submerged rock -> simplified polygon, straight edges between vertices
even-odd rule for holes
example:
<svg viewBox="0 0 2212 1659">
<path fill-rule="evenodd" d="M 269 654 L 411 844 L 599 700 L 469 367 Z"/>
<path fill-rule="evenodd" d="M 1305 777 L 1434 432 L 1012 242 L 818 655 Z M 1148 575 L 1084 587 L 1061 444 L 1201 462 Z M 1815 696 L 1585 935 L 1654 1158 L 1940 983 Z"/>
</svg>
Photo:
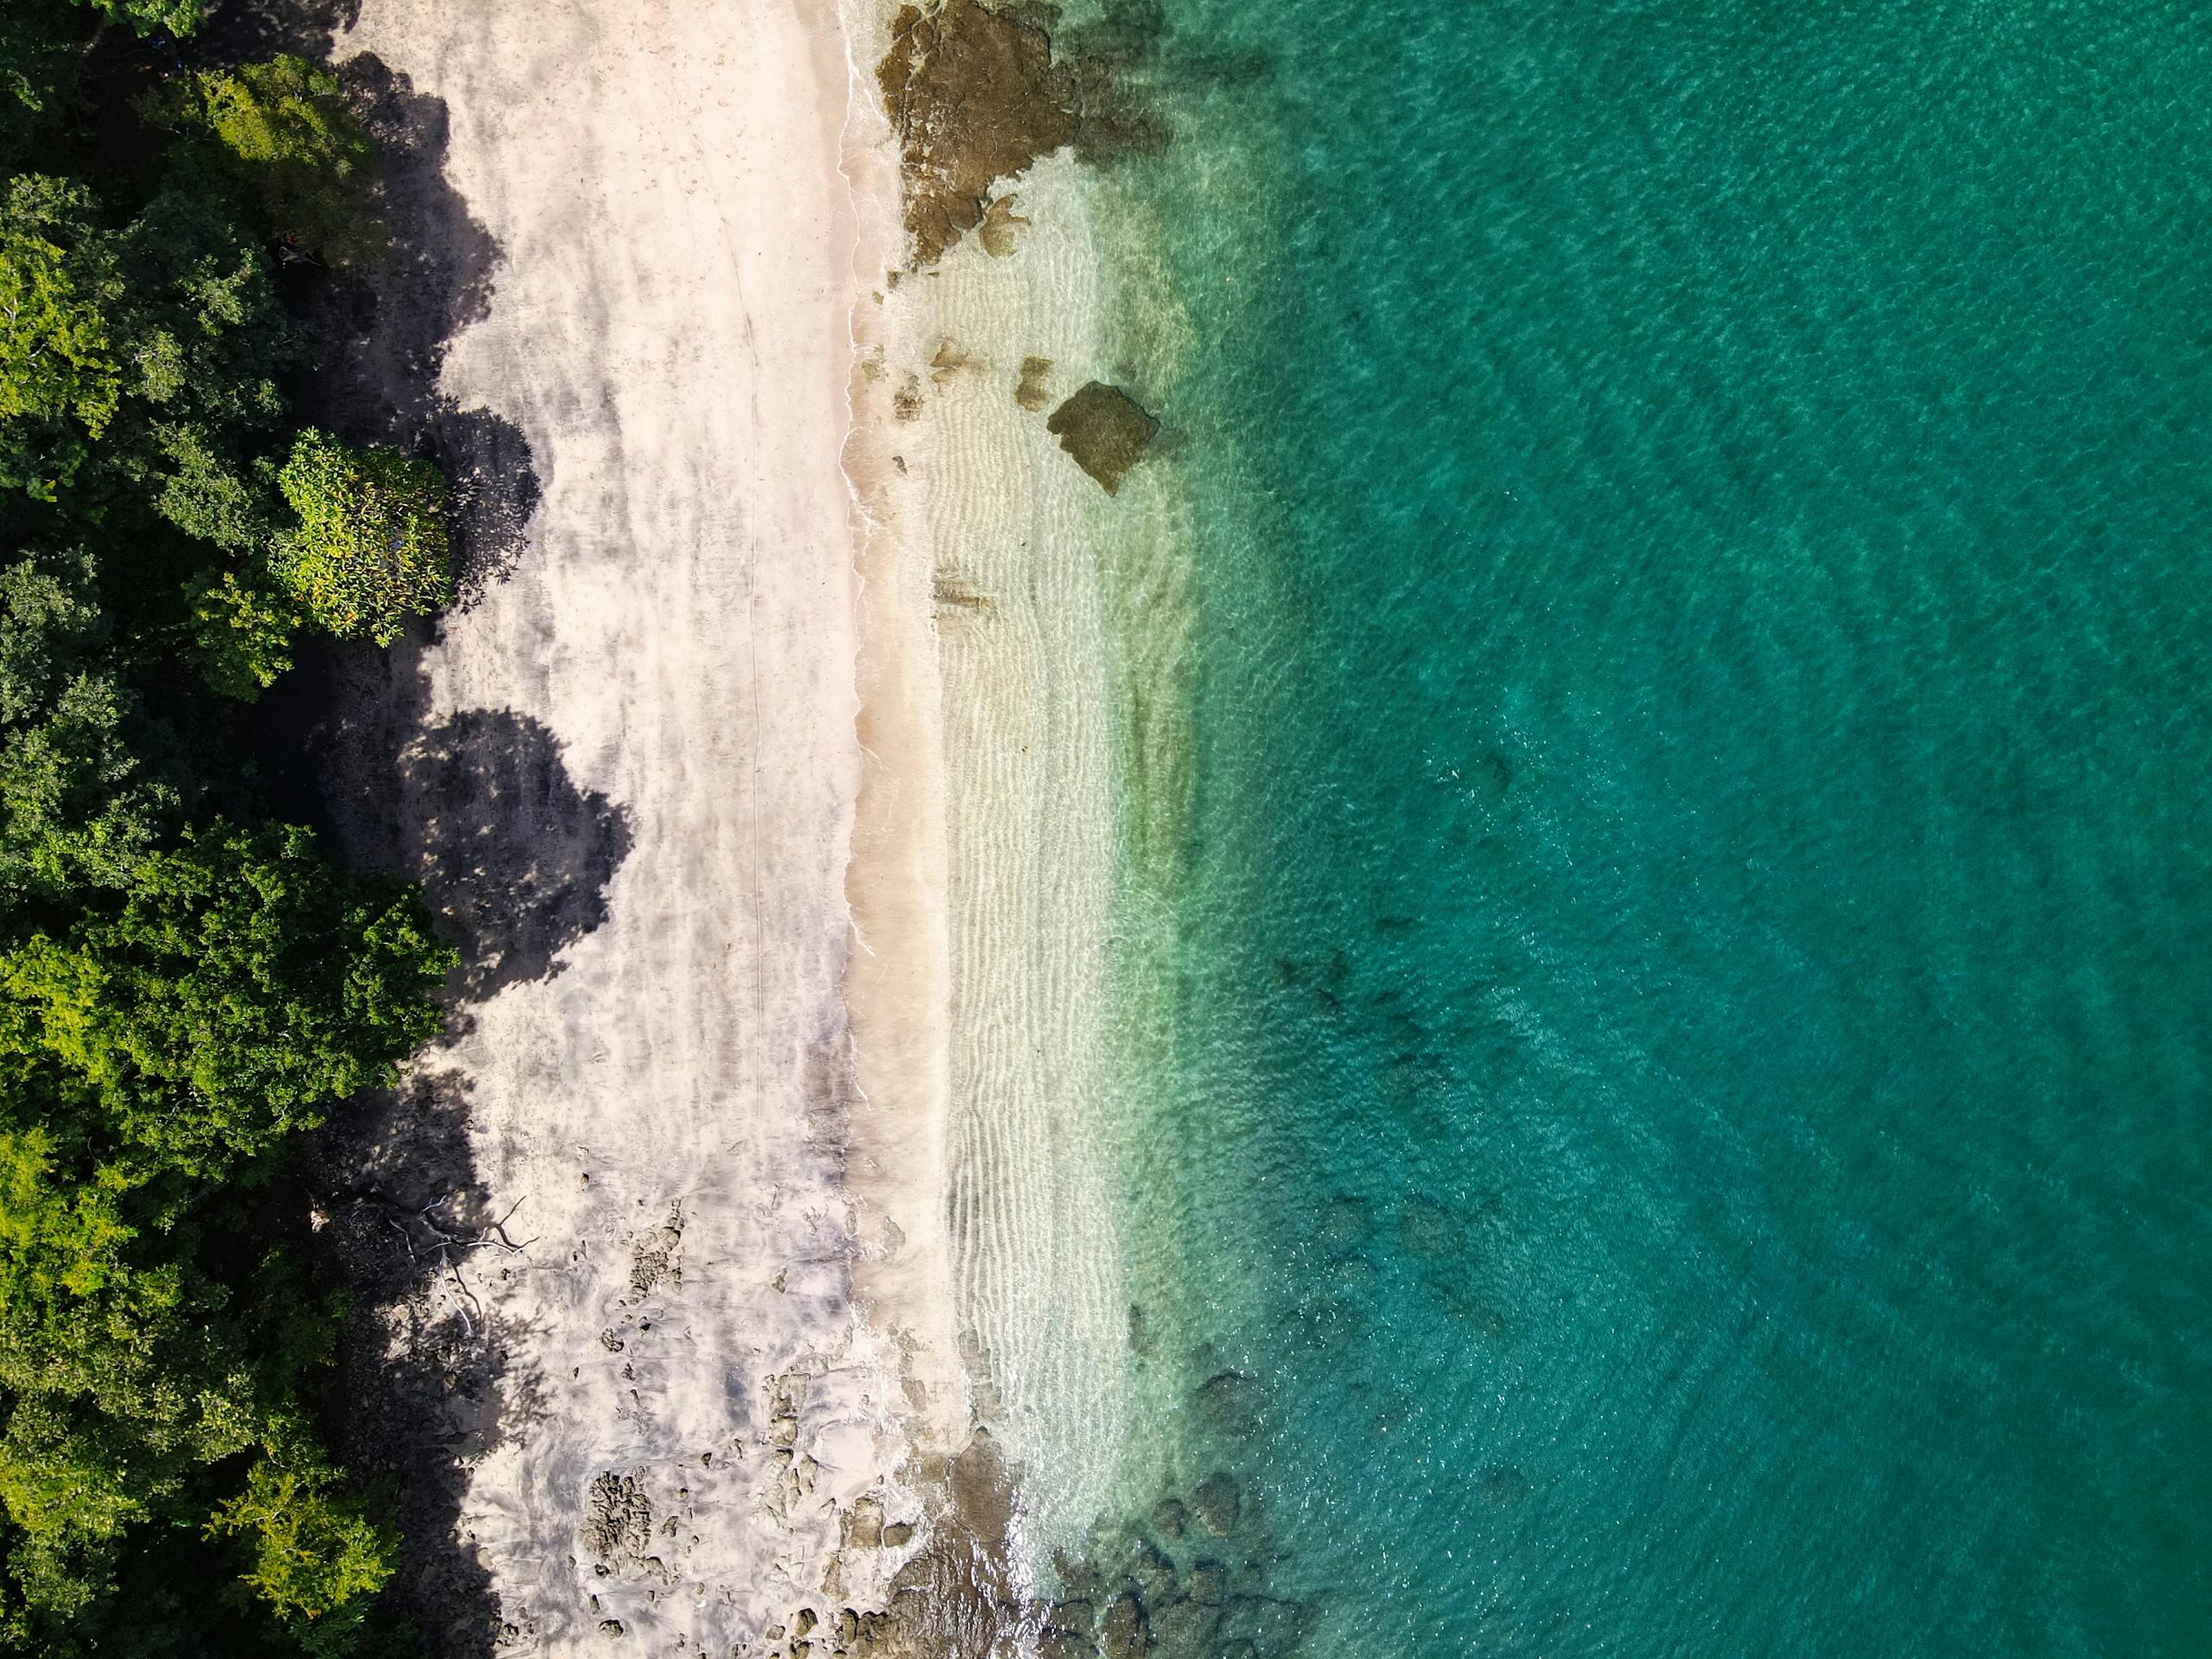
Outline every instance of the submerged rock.
<svg viewBox="0 0 2212 1659">
<path fill-rule="evenodd" d="M 1101 1592 L 1102 1580 L 1098 1571 L 1086 1560 L 1071 1556 L 1063 1551 L 1055 1551 L 1052 1566 L 1070 1599 L 1087 1601 L 1096 1598 Z"/>
<path fill-rule="evenodd" d="M 1149 1633 L 1143 1609 L 1136 1596 L 1123 1594 L 1109 1605 L 1100 1636 L 1101 1649 L 1109 1659 L 1137 1659 L 1149 1649 Z"/>
<path fill-rule="evenodd" d="M 1051 7 L 1024 7 L 1022 17 L 968 0 L 944 0 L 943 4 L 903 4 L 892 22 L 893 40 L 876 74 L 900 149 L 906 223 L 917 268 L 938 259 L 968 231 L 976 228 L 987 252 L 999 257 L 1014 252 L 1024 219 L 1014 213 L 1011 196 L 991 199 L 995 186 L 1065 145 L 1089 159 L 1134 149 L 1155 149 L 1166 143 L 1166 126 L 1140 99 L 1122 64 L 1107 54 L 1056 60 L 1047 33 L 1029 18 L 1053 15 Z"/>
<path fill-rule="evenodd" d="M 1365 1238 L 1371 1226 L 1368 1206 L 1363 1199 L 1353 1195 L 1338 1195 L 1330 1199 L 1325 1209 L 1321 1226 L 1321 1236 L 1324 1243 L 1334 1249 L 1344 1249 L 1359 1243 Z"/>
<path fill-rule="evenodd" d="M 1096 1608 L 1091 1600 L 1085 1599 L 1073 1599 L 1051 1605 L 1046 1613 L 1046 1629 L 1065 1634 L 1075 1634 L 1087 1639 L 1096 1621 Z"/>
<path fill-rule="evenodd" d="M 1205 1478 L 1193 1495 L 1193 1505 L 1200 1522 L 1217 1537 L 1225 1537 L 1236 1529 L 1241 1510 L 1241 1493 L 1236 1479 L 1225 1473 L 1217 1471 Z"/>
<path fill-rule="evenodd" d="M 933 10 L 903 5 L 893 21 L 893 43 L 877 74 L 900 146 L 906 194 L 906 219 L 918 266 L 937 260 L 967 231 L 985 222 L 988 196 L 997 181 L 1022 172 L 1037 159 L 1075 141 L 1078 130 L 1077 82 L 1071 69 L 1054 62 L 1045 31 L 969 0 L 950 0 Z"/>
<path fill-rule="evenodd" d="M 1120 482 L 1158 434 L 1160 423 L 1122 391 L 1102 382 L 1092 380 L 1048 416 L 1047 429 L 1080 467 L 1111 494 L 1117 492 Z"/>
<path fill-rule="evenodd" d="M 1172 1593 L 1176 1587 L 1176 1573 L 1173 1562 L 1154 1545 L 1141 1542 L 1132 1553 L 1126 1573 L 1141 1599 L 1147 1604 L 1164 1598 Z"/>
<path fill-rule="evenodd" d="M 1294 1650 L 1305 1632 L 1306 1611 L 1300 1603 L 1262 1595 L 1243 1595 L 1232 1598 L 1224 1609 L 1220 1633 L 1232 1643 L 1239 1640 L 1249 1643 L 1249 1651 L 1270 1656 Z"/>
<path fill-rule="evenodd" d="M 1234 1370 L 1216 1373 L 1195 1390 L 1196 1402 L 1209 1424 L 1220 1433 L 1239 1437 L 1250 1436 L 1258 1427 L 1252 1378 Z"/>
<path fill-rule="evenodd" d="M 1031 222 L 1029 219 L 1014 213 L 1014 198 L 1007 194 L 989 202 L 977 232 L 978 238 L 987 253 L 996 259 L 1010 257 L 1019 246 L 1018 231 L 1027 228 Z"/>
<path fill-rule="evenodd" d="M 1042 411 L 1050 401 L 1048 378 L 1053 366 L 1052 359 L 1032 355 L 1023 359 L 1014 394 L 1015 400 L 1020 407 L 1033 413 Z"/>
<path fill-rule="evenodd" d="M 1219 1608 L 1189 1599 L 1169 1604 L 1150 1615 L 1153 1651 L 1171 1659 L 1208 1654 L 1222 1616 Z"/>
<path fill-rule="evenodd" d="M 1457 1251 L 1461 1230 L 1449 1211 L 1439 1204 L 1416 1193 L 1406 1198 L 1399 1217 L 1398 1234 L 1401 1248 L 1408 1253 L 1432 1259 L 1451 1256 Z"/>
<path fill-rule="evenodd" d="M 1160 1535 L 1172 1541 L 1182 1537 L 1187 1520 L 1187 1511 L 1181 1503 L 1173 1498 L 1165 1498 L 1154 1506 L 1152 1516 L 1153 1529 Z"/>
<path fill-rule="evenodd" d="M 1478 1479 L 1478 1488 L 1484 1500 L 1497 1508 L 1509 1508 L 1524 1500 L 1531 1491 L 1531 1483 L 1519 1469 L 1510 1465 L 1497 1465 L 1484 1471 Z"/>
</svg>

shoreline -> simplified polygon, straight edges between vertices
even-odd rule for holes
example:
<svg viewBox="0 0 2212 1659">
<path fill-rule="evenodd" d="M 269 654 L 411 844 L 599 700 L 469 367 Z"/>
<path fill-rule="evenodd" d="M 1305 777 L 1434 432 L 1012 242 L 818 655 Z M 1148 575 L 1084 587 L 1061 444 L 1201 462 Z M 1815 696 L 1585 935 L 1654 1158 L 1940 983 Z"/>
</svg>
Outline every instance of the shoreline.
<svg viewBox="0 0 2212 1659">
<path fill-rule="evenodd" d="M 950 1448 L 972 1428 L 989 1433 L 1016 1486 L 1005 1566 L 1021 1622 L 1051 1629 L 1065 1562 L 1084 1558 L 1096 1523 L 1126 1507 L 1138 1385 L 1122 1198 L 1130 1079 L 1120 1046 L 1131 874 L 1158 836 L 1150 797 L 1188 771 L 1161 744 L 1182 731 L 1173 676 L 1187 639 L 1183 509 L 1172 470 L 1141 459 L 1159 424 L 1122 387 L 1135 373 L 1111 334 L 1122 302 L 1102 242 L 1102 153 L 1159 141 L 1160 130 L 1103 67 L 1053 50 L 1039 28 L 965 0 L 848 17 L 857 75 L 873 60 L 880 105 L 860 88 L 873 165 L 897 162 L 906 211 L 882 238 L 899 256 L 855 315 L 855 435 L 847 455 L 861 512 L 862 797 L 852 875 L 856 946 L 849 986 L 865 1104 L 855 1117 L 856 1178 L 890 1223 L 893 1255 L 857 1264 L 856 1281 L 887 1323 L 925 1318 L 940 1338 L 908 1343 L 924 1440 Z M 1079 84 L 1103 113 L 1080 114 Z"/>
<path fill-rule="evenodd" d="M 1053 1554 L 1083 1548 L 1085 1503 L 1121 1459 L 1129 1378 L 1105 1113 L 1117 837 L 1112 541 L 1158 508 L 1146 483 L 1124 490 L 1048 413 L 1112 378 L 1087 171 L 1063 143 L 992 183 L 987 219 L 915 264 L 911 165 L 882 99 L 900 17 L 858 0 L 700 20 L 493 4 L 457 19 L 433 0 L 370 0 L 332 55 L 361 64 L 435 136 L 440 232 L 471 251 L 470 285 L 438 330 L 410 329 L 404 275 L 354 368 L 410 418 L 477 422 L 519 457 L 506 557 L 435 631 L 340 685 L 333 805 L 358 854 L 410 876 L 461 932 L 540 906 L 470 958 L 448 1041 L 420 1058 L 373 1150 L 443 1125 L 432 1160 L 475 1216 L 512 1218 L 517 1255 L 378 1305 L 386 1371 L 453 1377 L 426 1407 L 448 1509 L 416 1504 L 412 1600 L 463 1647 L 496 1633 L 502 1651 L 568 1654 L 620 1637 L 776 1653 L 807 1639 L 882 1656 L 985 1652 L 1050 1621 Z M 969 5 L 976 27 L 1023 50 L 1043 36 Z"/>
<path fill-rule="evenodd" d="M 930 601 L 931 547 L 896 515 L 890 410 L 873 371 L 890 346 L 884 284 L 906 255 L 902 178 L 893 136 L 874 88 L 874 66 L 888 41 L 881 7 L 846 0 L 839 6 L 849 84 L 841 168 L 856 209 L 847 433 L 841 459 L 853 506 L 855 734 L 861 763 L 846 886 L 853 935 L 842 993 L 852 1023 L 857 1105 L 849 1120 L 847 1150 L 866 1246 L 854 1262 L 855 1294 L 899 1340 L 919 1462 L 934 1471 L 959 1452 L 971 1428 L 966 1373 L 958 1351 L 944 1200 L 950 1106 L 948 915 L 942 688 Z"/>
<path fill-rule="evenodd" d="M 920 724 L 931 764 L 908 778 L 861 711 L 870 779 L 905 790 L 904 807 L 927 815 L 893 859 L 929 858 L 925 896 L 902 914 L 884 906 L 868 862 L 868 785 L 853 879 L 860 943 L 851 985 L 864 1095 L 855 1168 L 877 1162 L 881 1202 L 898 1220 L 957 1351 L 937 1356 L 973 1408 L 934 1414 L 932 1432 L 960 1437 L 973 1421 L 1001 1441 L 1020 1488 L 1009 1564 L 1023 1597 L 1038 1595 L 1052 1548 L 1080 1539 L 1034 1535 L 1039 1516 L 1057 1523 L 1080 1484 L 1101 1479 L 1119 1454 L 1124 1323 L 1105 1148 L 1093 1142 L 1105 1062 L 1103 974 L 1115 870 L 1109 659 L 1094 551 L 1105 493 L 1063 453 L 1039 411 L 1016 401 L 1026 368 L 1067 393 L 1098 372 L 1096 266 L 1078 163 L 1063 151 L 1001 186 L 1021 217 L 1013 249 L 995 256 L 969 234 L 869 306 L 855 392 L 868 416 L 855 423 L 872 531 L 863 572 L 897 587 L 883 610 L 887 637 L 912 649 L 906 690 L 929 698 L 891 715 Z M 930 1088 L 893 1083 L 875 1032 L 919 1029 L 874 948 L 886 929 L 927 918 Z M 864 1265 L 861 1281 L 912 1295 L 918 1273 L 887 1263 Z M 928 1179 L 894 1161 L 918 1138 L 926 1152 Z M 861 1124 L 882 1124 L 880 1153 Z"/>
</svg>

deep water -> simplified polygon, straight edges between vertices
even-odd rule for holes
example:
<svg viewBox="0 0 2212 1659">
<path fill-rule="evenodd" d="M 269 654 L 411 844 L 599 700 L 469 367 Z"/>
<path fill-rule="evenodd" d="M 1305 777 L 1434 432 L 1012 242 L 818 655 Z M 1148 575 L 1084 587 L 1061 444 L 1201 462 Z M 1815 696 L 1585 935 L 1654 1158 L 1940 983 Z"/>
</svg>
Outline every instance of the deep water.
<svg viewBox="0 0 2212 1659">
<path fill-rule="evenodd" d="M 1173 1552 L 1217 1555 L 1296 1608 L 1204 1637 L 1325 1655 L 2201 1655 L 2212 1631 L 2212 29 L 2196 7 L 2004 0 L 1769 4 L 1760 0 L 1166 0 L 1149 82 L 1174 119 L 1170 149 L 1112 175 L 1188 316 L 1180 368 L 1157 353 L 1156 288 L 1131 280 L 1129 378 L 1167 423 L 1160 456 L 1192 499 L 1199 649 L 1187 696 L 1195 794 L 1130 901 L 1159 928 L 1125 1041 L 1143 1098 L 1128 1186 L 1147 1446 L 1167 1488 L 1219 1470 L 1243 1495 L 1230 1537 L 1194 1530 Z"/>
</svg>

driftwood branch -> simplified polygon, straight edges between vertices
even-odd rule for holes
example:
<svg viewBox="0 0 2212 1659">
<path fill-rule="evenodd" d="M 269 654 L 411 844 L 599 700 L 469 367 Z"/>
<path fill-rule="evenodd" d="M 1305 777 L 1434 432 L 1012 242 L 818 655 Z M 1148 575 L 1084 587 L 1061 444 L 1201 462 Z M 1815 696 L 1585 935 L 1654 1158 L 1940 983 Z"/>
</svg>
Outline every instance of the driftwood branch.
<svg viewBox="0 0 2212 1659">
<path fill-rule="evenodd" d="M 523 1255 L 537 1236 L 517 1242 L 508 1233 L 508 1224 L 525 1199 L 518 1198 L 500 1217 L 472 1231 L 448 1227 L 435 1218 L 437 1211 L 453 1197 L 446 1194 L 410 1212 L 380 1195 L 371 1192 L 347 1195 L 346 1201 L 375 1209 L 398 1238 L 410 1262 L 430 1262 L 434 1275 L 452 1298 L 466 1334 L 473 1339 L 485 1317 L 481 1302 L 463 1275 L 458 1257 L 477 1249 L 492 1249 L 511 1255 Z M 312 1210 L 320 1226 L 327 1207 L 318 1200 Z"/>
</svg>

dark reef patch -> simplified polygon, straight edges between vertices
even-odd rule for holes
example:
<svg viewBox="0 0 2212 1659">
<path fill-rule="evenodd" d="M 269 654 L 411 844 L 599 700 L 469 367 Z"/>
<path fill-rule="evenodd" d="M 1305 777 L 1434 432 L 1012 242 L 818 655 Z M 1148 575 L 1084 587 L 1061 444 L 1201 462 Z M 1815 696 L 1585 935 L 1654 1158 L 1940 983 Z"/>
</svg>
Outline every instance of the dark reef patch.
<svg viewBox="0 0 2212 1659">
<path fill-rule="evenodd" d="M 1047 428 L 1079 466 L 1110 494 L 1116 493 L 1122 479 L 1159 434 L 1160 423 L 1123 391 L 1101 382 L 1092 380 L 1066 400 L 1047 417 Z"/>
<path fill-rule="evenodd" d="M 1041 22 L 968 0 L 949 0 L 932 8 L 906 4 L 893 18 L 892 43 L 876 73 L 901 154 L 906 225 L 916 268 L 935 262 L 970 230 L 984 227 L 990 252 L 1011 252 L 1015 224 L 1009 201 L 991 202 L 994 188 L 1061 148 L 1073 146 L 1089 160 L 1161 145 L 1165 130 L 1132 94 L 1117 57 L 1103 54 L 1061 60 Z"/>
<path fill-rule="evenodd" d="M 1076 79 L 1071 69 L 1055 62 L 1046 31 L 969 0 L 950 0 L 934 10 L 903 6 L 893 20 L 892 47 L 878 68 L 878 78 L 901 150 L 906 222 L 916 265 L 932 263 L 985 218 L 988 196 L 996 181 L 1023 172 L 1037 159 L 1075 141 L 1078 130 Z"/>
</svg>

